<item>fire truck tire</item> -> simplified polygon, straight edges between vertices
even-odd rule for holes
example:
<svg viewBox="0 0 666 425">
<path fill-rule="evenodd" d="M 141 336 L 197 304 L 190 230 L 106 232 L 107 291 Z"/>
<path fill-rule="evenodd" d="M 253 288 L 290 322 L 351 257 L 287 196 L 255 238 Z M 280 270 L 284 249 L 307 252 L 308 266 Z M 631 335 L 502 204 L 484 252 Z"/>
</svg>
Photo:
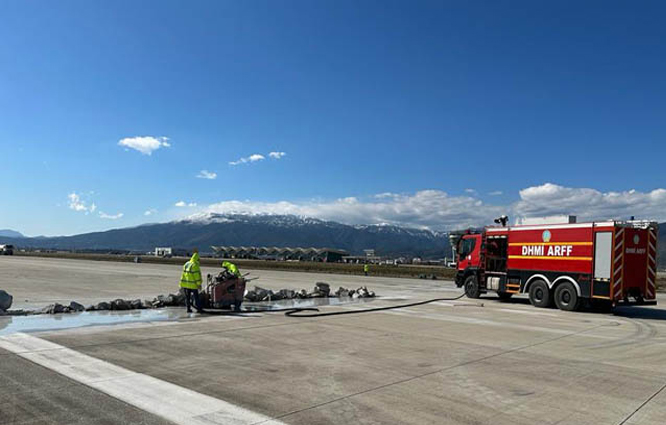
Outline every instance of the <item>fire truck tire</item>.
<svg viewBox="0 0 666 425">
<path fill-rule="evenodd" d="M 513 293 L 501 292 L 497 292 L 498 297 L 501 301 L 505 301 L 510 299 L 512 297 Z"/>
<path fill-rule="evenodd" d="M 536 280 L 532 282 L 529 288 L 529 298 L 530 302 L 533 306 L 543 308 L 549 308 L 552 304 L 552 300 L 551 293 L 549 289 L 547 284 L 542 280 Z"/>
<path fill-rule="evenodd" d="M 470 275 L 465 279 L 464 286 L 465 293 L 468 298 L 472 298 L 477 299 L 480 297 L 481 293 L 476 275 Z"/>
<path fill-rule="evenodd" d="M 575 287 L 569 282 L 565 282 L 557 286 L 554 294 L 555 302 L 558 308 L 565 311 L 575 311 L 579 308 L 581 301 L 580 297 L 577 294 Z"/>
</svg>

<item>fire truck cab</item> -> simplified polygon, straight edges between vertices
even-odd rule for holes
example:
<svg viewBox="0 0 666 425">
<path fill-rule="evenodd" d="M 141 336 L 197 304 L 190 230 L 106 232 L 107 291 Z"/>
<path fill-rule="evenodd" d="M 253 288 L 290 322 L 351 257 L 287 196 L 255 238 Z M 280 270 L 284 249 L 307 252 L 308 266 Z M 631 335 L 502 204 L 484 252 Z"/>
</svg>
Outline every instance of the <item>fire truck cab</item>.
<svg viewBox="0 0 666 425">
<path fill-rule="evenodd" d="M 456 243 L 458 258 L 456 281 L 457 287 L 463 287 L 468 298 L 478 298 L 483 293 L 494 292 L 502 299 L 507 299 L 516 294 L 527 294 L 532 305 L 539 307 L 549 307 L 554 305 L 563 310 L 576 310 L 589 300 L 595 299 L 614 307 L 619 302 L 656 303 L 656 289 L 657 223 L 644 221 L 608 222 L 513 226 L 494 226 L 476 231 L 470 230 L 458 235 Z"/>
</svg>

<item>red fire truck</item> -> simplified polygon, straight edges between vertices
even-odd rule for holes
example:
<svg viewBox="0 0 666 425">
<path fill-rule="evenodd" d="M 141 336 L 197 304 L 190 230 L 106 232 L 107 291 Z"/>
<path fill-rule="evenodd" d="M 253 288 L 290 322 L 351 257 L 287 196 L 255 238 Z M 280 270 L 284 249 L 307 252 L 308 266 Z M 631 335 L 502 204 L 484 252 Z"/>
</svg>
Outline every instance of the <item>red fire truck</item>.
<svg viewBox="0 0 666 425">
<path fill-rule="evenodd" d="M 619 302 L 656 303 L 656 267 L 658 226 L 655 222 L 635 221 L 610 221 L 604 222 L 539 225 L 505 226 L 492 226 L 479 231 L 468 231 L 458 236 L 456 244 L 458 255 L 456 283 L 458 287 L 464 287 L 466 295 L 471 298 L 478 298 L 482 293 L 495 292 L 502 299 L 508 299 L 514 294 L 528 293 L 531 304 L 538 307 L 549 307 L 554 303 L 559 309 L 572 311 L 576 310 L 589 300 L 598 300 L 614 307 Z"/>
</svg>

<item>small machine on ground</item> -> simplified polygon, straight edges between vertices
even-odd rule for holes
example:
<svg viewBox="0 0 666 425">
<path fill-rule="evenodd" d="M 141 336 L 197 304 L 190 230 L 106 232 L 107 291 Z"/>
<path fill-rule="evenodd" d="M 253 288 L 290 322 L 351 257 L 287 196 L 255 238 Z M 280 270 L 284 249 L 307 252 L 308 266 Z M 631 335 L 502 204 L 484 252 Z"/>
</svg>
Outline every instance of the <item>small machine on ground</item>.
<svg viewBox="0 0 666 425">
<path fill-rule="evenodd" d="M 207 275 L 207 285 L 204 294 L 204 306 L 208 308 L 225 309 L 230 309 L 233 307 L 236 311 L 240 311 L 246 287 L 246 280 L 244 276 L 238 277 L 224 270 L 216 276 Z"/>
<path fill-rule="evenodd" d="M 654 222 L 644 221 L 609 221 L 605 222 L 540 225 L 506 226 L 506 221 L 500 226 L 452 234 L 452 245 L 457 248 L 458 261 L 456 285 L 464 288 L 468 297 L 475 298 L 486 292 L 496 292 L 501 299 L 507 299 L 514 294 L 527 293 L 531 304 L 537 307 L 548 307 L 554 304 L 562 310 L 577 310 L 585 302 L 592 301 L 610 306 L 635 300 L 637 304 L 656 303 L 656 266 L 658 225 Z"/>
</svg>

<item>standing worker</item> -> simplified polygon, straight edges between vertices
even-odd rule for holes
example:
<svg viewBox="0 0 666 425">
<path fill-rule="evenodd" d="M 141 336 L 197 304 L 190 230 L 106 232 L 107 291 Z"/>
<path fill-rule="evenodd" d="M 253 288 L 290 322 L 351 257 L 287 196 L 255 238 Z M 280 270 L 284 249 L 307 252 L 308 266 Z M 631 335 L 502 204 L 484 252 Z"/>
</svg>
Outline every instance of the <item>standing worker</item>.
<svg viewBox="0 0 666 425">
<path fill-rule="evenodd" d="M 227 270 L 230 274 L 237 278 L 239 278 L 242 276 L 239 270 L 236 265 L 228 261 L 223 261 L 222 266 L 222 268 Z"/>
<path fill-rule="evenodd" d="M 368 277 L 369 269 L 369 265 L 366 263 L 364 266 L 363 270 L 366 277 L 367 275 Z"/>
<path fill-rule="evenodd" d="M 191 314 L 191 297 L 193 297 L 196 310 L 200 313 L 203 313 L 199 296 L 199 291 L 202 285 L 202 278 L 200 268 L 200 261 L 198 251 L 199 250 L 195 249 L 191 259 L 184 264 L 180 282 L 180 286 L 185 293 L 187 312 Z"/>
</svg>

